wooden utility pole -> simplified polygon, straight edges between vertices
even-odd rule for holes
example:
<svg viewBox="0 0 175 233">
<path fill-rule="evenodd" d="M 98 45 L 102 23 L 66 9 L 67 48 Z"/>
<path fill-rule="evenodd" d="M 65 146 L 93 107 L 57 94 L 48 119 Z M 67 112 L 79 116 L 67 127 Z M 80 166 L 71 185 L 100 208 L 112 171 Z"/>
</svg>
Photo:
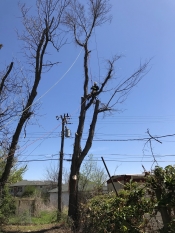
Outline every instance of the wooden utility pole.
<svg viewBox="0 0 175 233">
<path fill-rule="evenodd" d="M 60 156 L 59 160 L 59 164 L 58 181 L 58 211 L 57 218 L 59 221 L 60 215 L 60 214 L 62 211 L 62 177 L 63 165 L 64 145 L 65 129 L 65 124 L 70 124 L 66 121 L 71 118 L 69 116 L 68 114 L 64 114 L 64 116 L 60 115 L 60 117 L 56 116 L 56 118 L 58 121 L 61 117 L 62 123 L 61 140 Z"/>
<path fill-rule="evenodd" d="M 102 160 L 107 172 L 110 179 L 112 183 L 114 189 L 116 193 L 116 196 L 118 196 L 118 193 L 116 189 L 111 176 L 105 162 L 103 157 L 101 157 Z"/>
</svg>

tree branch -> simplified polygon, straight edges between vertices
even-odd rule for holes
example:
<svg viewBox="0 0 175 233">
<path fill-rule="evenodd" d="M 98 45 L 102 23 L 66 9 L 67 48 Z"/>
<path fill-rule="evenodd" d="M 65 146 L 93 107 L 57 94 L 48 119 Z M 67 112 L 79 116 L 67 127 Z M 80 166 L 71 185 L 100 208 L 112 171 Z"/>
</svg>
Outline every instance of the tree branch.
<svg viewBox="0 0 175 233">
<path fill-rule="evenodd" d="M 4 84 L 10 73 L 13 67 L 13 64 L 15 63 L 11 62 L 9 67 L 7 67 L 7 71 L 5 75 L 3 77 L 0 84 L 0 96 L 4 87 Z"/>
</svg>

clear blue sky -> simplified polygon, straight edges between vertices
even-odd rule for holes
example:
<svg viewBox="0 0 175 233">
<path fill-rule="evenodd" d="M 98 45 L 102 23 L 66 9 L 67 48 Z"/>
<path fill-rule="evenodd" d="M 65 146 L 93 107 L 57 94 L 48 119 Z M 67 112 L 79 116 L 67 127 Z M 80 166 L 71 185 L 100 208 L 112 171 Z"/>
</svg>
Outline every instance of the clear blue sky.
<svg viewBox="0 0 175 233">
<path fill-rule="evenodd" d="M 146 133 L 148 127 L 152 136 L 159 135 L 175 134 L 175 106 L 174 108 L 175 85 L 175 0 L 116 0 L 111 2 L 113 19 L 111 23 L 95 29 L 90 45 L 92 62 L 91 63 L 91 69 L 93 74 L 92 81 L 100 82 L 105 74 L 106 68 L 105 60 L 110 58 L 116 54 L 123 54 L 124 56 L 116 65 L 115 79 L 110 85 L 115 85 L 118 79 L 122 79 L 126 78 L 136 70 L 140 63 L 151 58 L 150 71 L 132 91 L 123 105 L 117 107 L 121 111 L 104 118 L 100 118 L 96 128 L 95 140 L 100 139 L 104 141 L 94 141 L 90 151 L 98 161 L 99 166 L 103 166 L 101 159 L 101 155 L 105 159 L 111 174 L 120 174 L 139 173 L 143 172 L 142 164 L 149 170 L 152 164 L 151 152 L 148 146 L 145 147 L 145 151 L 143 156 L 144 141 L 126 142 L 108 141 L 110 140 L 148 137 Z M 65 159 L 70 159 L 73 150 L 74 136 L 77 127 L 80 104 L 80 99 L 82 94 L 83 74 L 83 69 L 82 65 L 83 53 L 81 53 L 76 62 L 68 73 L 63 77 L 75 60 L 80 52 L 80 50 L 73 42 L 64 47 L 59 54 L 53 53 L 52 60 L 62 62 L 43 76 L 38 93 L 37 99 L 45 93 L 59 80 L 58 84 L 39 100 L 41 104 L 37 117 L 33 119 L 27 129 L 27 136 L 25 139 L 23 134 L 20 140 L 19 160 L 23 161 L 35 159 L 57 159 L 60 147 L 60 140 L 61 122 L 56 120 L 56 115 L 64 114 L 68 112 L 72 117 L 70 127 L 72 134 L 72 138 L 65 139 L 65 148 L 64 146 Z M 18 7 L 18 0 L 1 1 L 0 14 L 0 41 L 4 46 L 0 53 L 0 66 L 1 68 L 8 64 L 11 60 L 16 58 L 22 62 L 25 61 L 21 52 L 21 43 L 17 38 L 15 28 L 22 31 L 22 25 L 20 19 L 20 11 Z M 165 166 L 169 164 L 175 164 L 175 137 L 162 138 L 162 144 L 156 142 L 152 142 L 154 152 L 157 160 L 160 166 Z M 23 177 L 30 180 L 39 179 L 45 179 L 45 168 L 50 166 L 51 162 L 28 162 L 28 170 Z M 88 130 L 88 121 L 87 121 L 83 138 L 86 138 Z M 35 9 L 34 5 L 35 1 L 24 1 Z M 63 166 L 69 170 L 70 162 L 65 161 Z M 52 164 L 57 164 L 57 161 L 52 161 Z"/>
</svg>

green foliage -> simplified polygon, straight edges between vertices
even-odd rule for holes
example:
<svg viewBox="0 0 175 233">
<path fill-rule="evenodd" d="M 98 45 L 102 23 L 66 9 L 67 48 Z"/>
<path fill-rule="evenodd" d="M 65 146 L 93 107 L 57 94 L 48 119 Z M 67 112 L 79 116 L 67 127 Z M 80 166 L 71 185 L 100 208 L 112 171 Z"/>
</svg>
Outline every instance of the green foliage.
<svg viewBox="0 0 175 233">
<path fill-rule="evenodd" d="M 149 175 L 147 179 L 147 186 L 150 190 L 150 195 L 155 198 L 156 198 L 156 201 L 155 210 L 160 212 L 163 220 L 164 226 L 164 227 L 161 232 L 171 232 L 173 233 L 175 228 L 175 177 L 175 166 L 168 165 L 163 169 L 164 168 L 156 166 L 153 174 Z"/>
<path fill-rule="evenodd" d="M 37 195 L 39 191 L 40 190 L 37 190 L 35 186 L 28 185 L 30 186 L 26 186 L 24 191 L 22 197 L 32 197 Z"/>
<path fill-rule="evenodd" d="M 23 174 L 26 170 L 26 165 L 25 167 L 17 168 L 14 162 L 14 166 L 11 170 L 10 175 L 8 179 L 7 183 L 2 191 L 2 193 L 0 196 L 0 223 L 8 222 L 9 218 L 15 211 L 15 205 L 14 198 L 10 195 L 9 190 L 9 186 L 8 188 L 9 183 L 15 183 L 22 180 L 22 176 Z M 6 164 L 6 160 L 4 158 L 4 154 L 3 156 L 1 151 L 0 154 L 0 178 L 4 170 Z"/>
<path fill-rule="evenodd" d="M 87 161 L 83 163 L 83 164 L 80 171 L 79 182 L 79 191 L 88 191 L 89 189 L 92 190 L 92 187 L 97 188 L 101 187 L 106 181 L 107 179 L 107 174 L 106 174 L 104 169 L 99 167 L 98 166 L 97 162 L 93 161 L 93 156 L 92 154 L 87 156 Z"/>
<path fill-rule="evenodd" d="M 82 232 L 94 233 L 92 232 L 101 233 L 122 233 L 126 232 L 131 233 L 139 233 L 146 232 L 150 226 L 148 218 L 156 217 L 157 212 L 160 212 L 163 222 L 163 228 L 155 230 L 156 232 L 165 233 L 175 233 L 175 167 L 170 165 L 164 168 L 159 167 L 155 167 L 154 172 L 150 174 L 142 185 L 140 185 L 131 181 L 125 185 L 123 190 L 120 190 L 118 197 L 112 194 L 97 196 L 88 201 L 88 203 L 82 206 L 82 213 L 81 213 L 84 231 Z M 150 231 L 154 233 L 154 230 Z"/>
<path fill-rule="evenodd" d="M 86 206 L 83 206 L 86 212 L 82 214 L 84 231 L 89 233 L 93 232 L 100 233 L 121 233 L 128 232 L 132 233 L 143 232 L 148 220 L 144 216 L 145 213 L 152 213 L 154 204 L 150 199 L 145 197 L 146 191 L 145 187 L 140 186 L 136 183 L 131 182 L 126 186 L 125 190 L 120 191 L 118 197 L 113 194 L 103 195 L 97 196 L 91 199 Z"/>
<path fill-rule="evenodd" d="M 42 211 L 40 212 L 39 217 L 33 217 L 30 212 L 26 210 L 27 211 L 23 211 L 22 213 L 11 217 L 9 221 L 10 224 L 19 225 L 35 224 L 36 225 L 44 224 L 48 224 L 56 222 L 57 216 L 57 212 L 55 211 Z"/>
<path fill-rule="evenodd" d="M 0 223 L 7 223 L 9 219 L 10 216 L 15 213 L 16 208 L 15 205 L 14 198 L 9 194 L 9 190 L 7 186 L 5 186 L 0 197 Z"/>
<path fill-rule="evenodd" d="M 26 170 L 27 170 L 27 166 L 22 167 L 18 168 L 16 165 L 17 162 L 14 162 L 14 165 L 12 169 L 11 170 L 10 175 L 7 182 L 11 184 L 14 183 L 15 183 L 22 180 L 22 177 Z M 3 156 L 1 151 L 0 154 L 0 178 L 1 176 L 4 171 L 4 170 L 6 163 L 6 159 L 4 158 L 4 154 Z"/>
</svg>

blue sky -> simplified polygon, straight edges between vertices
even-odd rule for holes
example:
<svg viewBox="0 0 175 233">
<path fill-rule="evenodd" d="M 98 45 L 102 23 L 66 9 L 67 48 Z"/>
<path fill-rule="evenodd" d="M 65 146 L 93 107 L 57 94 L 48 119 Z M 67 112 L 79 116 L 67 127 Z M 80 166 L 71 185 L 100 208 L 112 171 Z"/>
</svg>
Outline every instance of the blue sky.
<svg viewBox="0 0 175 233">
<path fill-rule="evenodd" d="M 108 23 L 96 29 L 91 40 L 90 46 L 91 52 L 91 61 L 90 65 L 92 74 L 92 81 L 100 82 L 105 74 L 106 70 L 106 65 L 105 61 L 116 54 L 124 54 L 123 58 L 116 63 L 115 70 L 115 78 L 110 85 L 113 86 L 118 80 L 126 78 L 130 75 L 138 68 L 140 63 L 152 58 L 149 72 L 136 87 L 132 90 L 124 104 L 117 106 L 118 111 L 109 116 L 104 118 L 100 117 L 96 129 L 93 145 L 90 151 L 98 162 L 99 166 L 103 166 L 101 159 L 101 155 L 105 159 L 111 175 L 116 174 L 141 173 L 143 170 L 141 166 L 142 164 L 149 170 L 153 160 L 150 149 L 147 145 L 143 154 L 144 141 L 128 142 L 123 142 L 113 141 L 120 139 L 142 138 L 148 136 L 146 133 L 148 127 L 152 136 L 159 135 L 175 134 L 175 110 L 174 106 L 175 68 L 175 32 L 174 28 L 175 22 L 175 0 L 116 0 L 111 2 L 112 6 L 111 13 L 113 17 L 111 24 Z M 56 120 L 56 115 L 60 115 L 68 112 L 71 116 L 70 125 L 68 125 L 72 133 L 72 138 L 65 138 L 65 148 L 64 146 L 65 159 L 70 159 L 73 150 L 74 136 L 77 127 L 83 81 L 83 69 L 82 65 L 83 53 L 80 48 L 76 46 L 72 39 L 68 36 L 70 43 L 63 47 L 60 53 L 52 52 L 51 58 L 55 61 L 60 61 L 59 65 L 55 67 L 48 73 L 44 74 L 38 91 L 38 95 L 36 99 L 41 105 L 36 118 L 31 120 L 31 124 L 27 127 L 27 137 L 21 136 L 19 153 L 20 155 L 19 160 L 22 161 L 40 159 L 55 159 L 59 158 L 61 122 Z M 17 0 L 7 0 L 1 2 L 0 13 L 0 41 L 4 46 L 0 53 L 0 66 L 1 68 L 8 64 L 11 60 L 16 58 L 26 65 L 21 50 L 22 42 L 18 40 L 14 29 L 22 30 L 22 25 L 20 19 L 20 13 Z M 160 166 L 165 166 L 169 164 L 175 164 L 175 141 L 174 137 L 162 138 L 162 144 L 156 142 L 152 142 L 153 149 L 157 160 Z M 46 161 L 44 162 L 28 162 L 28 170 L 24 176 L 25 179 L 45 179 L 45 168 L 57 163 L 57 161 Z M 88 116 L 83 138 L 86 138 L 87 134 L 91 111 Z M 32 12 L 35 8 L 34 5 L 35 1 L 23 1 L 32 6 Z M 64 161 L 64 167 L 69 169 L 71 162 Z M 48 91 L 56 82 L 58 84 Z"/>
</svg>

